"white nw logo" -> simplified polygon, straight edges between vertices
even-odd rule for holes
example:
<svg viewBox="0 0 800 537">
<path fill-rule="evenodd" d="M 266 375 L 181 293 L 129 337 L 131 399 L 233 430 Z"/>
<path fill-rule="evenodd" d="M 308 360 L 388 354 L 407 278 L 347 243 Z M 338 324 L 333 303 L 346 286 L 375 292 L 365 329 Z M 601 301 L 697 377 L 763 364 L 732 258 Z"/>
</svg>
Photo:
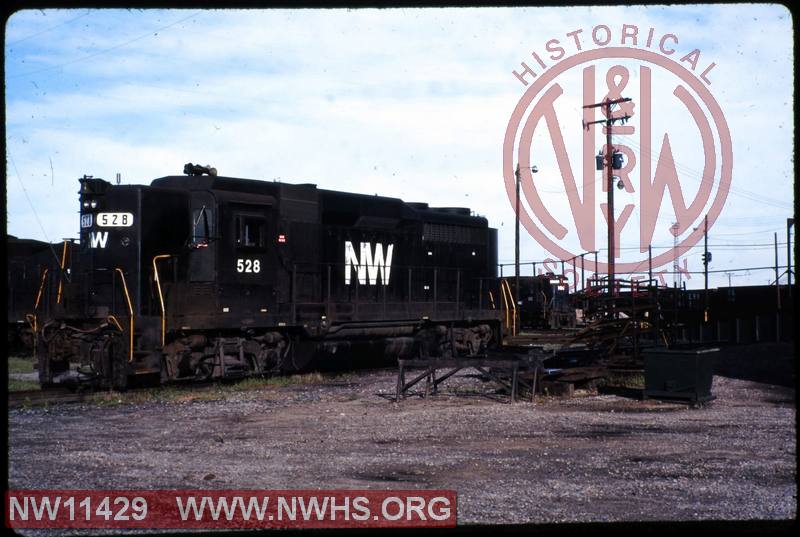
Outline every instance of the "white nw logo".
<svg viewBox="0 0 800 537">
<path fill-rule="evenodd" d="M 108 236 L 108 232 L 92 232 L 90 235 L 90 248 L 105 248 L 107 242 Z"/>
<path fill-rule="evenodd" d="M 352 242 L 346 240 L 345 245 L 345 284 L 349 286 L 351 279 L 351 271 L 356 269 L 359 284 L 366 285 L 376 285 L 379 276 L 384 287 L 389 284 L 393 250 L 393 244 L 388 245 L 384 258 L 384 246 L 377 242 L 374 249 L 374 256 L 370 243 L 360 242 L 360 261 Z"/>
</svg>

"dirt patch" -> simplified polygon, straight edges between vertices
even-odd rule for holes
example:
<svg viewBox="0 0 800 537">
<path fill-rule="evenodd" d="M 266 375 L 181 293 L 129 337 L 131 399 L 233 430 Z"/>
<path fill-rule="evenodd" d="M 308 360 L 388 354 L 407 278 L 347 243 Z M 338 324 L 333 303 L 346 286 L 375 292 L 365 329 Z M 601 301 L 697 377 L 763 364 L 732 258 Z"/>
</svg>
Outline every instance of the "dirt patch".
<svg viewBox="0 0 800 537">
<path fill-rule="evenodd" d="M 780 519 L 796 517 L 794 389 L 715 376 L 712 390 L 717 399 L 703 408 L 693 409 L 681 404 L 641 401 L 609 394 L 508 404 L 508 396 L 491 393 L 494 387 L 470 376 L 455 378 L 438 396 L 413 396 L 398 404 L 392 402 L 396 378 L 393 370 L 377 370 L 298 385 L 271 385 L 248 391 L 229 390 L 221 400 L 177 400 L 117 404 L 113 406 L 81 404 L 9 410 L 9 486 L 13 488 L 380 488 L 387 489 L 432 488 L 457 490 L 459 524 L 730 519 Z"/>
</svg>

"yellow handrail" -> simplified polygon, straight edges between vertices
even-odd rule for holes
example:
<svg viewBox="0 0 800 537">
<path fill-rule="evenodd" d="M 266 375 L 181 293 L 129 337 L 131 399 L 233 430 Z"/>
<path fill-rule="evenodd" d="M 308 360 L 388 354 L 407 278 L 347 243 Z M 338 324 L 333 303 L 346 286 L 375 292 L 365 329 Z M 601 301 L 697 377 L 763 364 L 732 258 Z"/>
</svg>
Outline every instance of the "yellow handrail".
<svg viewBox="0 0 800 537">
<path fill-rule="evenodd" d="M 47 270 L 46 268 L 42 274 L 40 286 L 35 303 L 34 308 L 34 312 L 39 309 L 38 308 L 43 291 L 46 276 L 48 272 L 48 268 Z"/>
<path fill-rule="evenodd" d="M 36 321 L 36 316 L 33 314 L 24 314 L 25 318 L 28 323 L 34 331 L 34 333 L 36 329 L 35 325 Z"/>
<path fill-rule="evenodd" d="M 60 304 L 61 300 L 62 293 L 63 277 L 63 273 L 65 266 L 68 241 L 64 239 L 62 254 L 62 258 L 60 264 L 61 273 L 59 279 L 59 285 L 57 295 L 57 304 Z"/>
<path fill-rule="evenodd" d="M 516 299 L 513 294 L 507 280 L 506 281 L 506 286 L 508 290 L 509 296 L 511 298 L 513 317 L 512 316 L 513 322 L 513 333 L 515 337 L 518 334 L 516 325 L 517 317 L 517 303 Z"/>
<path fill-rule="evenodd" d="M 506 330 L 510 329 L 509 313 L 510 309 L 509 306 L 509 302 L 504 285 L 505 280 L 500 280 L 500 289 L 502 294 L 503 302 L 506 314 L 505 326 Z"/>
<path fill-rule="evenodd" d="M 514 293 L 511 292 L 511 286 L 506 279 L 506 291 L 508 291 L 508 300 L 511 304 L 511 333 L 517 336 L 517 303 L 514 299 Z"/>
<path fill-rule="evenodd" d="M 508 294 L 509 300 L 512 306 L 513 315 L 512 317 L 513 321 L 512 328 L 512 335 L 517 336 L 516 323 L 517 316 L 516 311 L 516 302 L 507 280 L 503 279 L 501 285 L 505 283 L 505 289 Z"/>
<path fill-rule="evenodd" d="M 129 350 L 129 362 L 133 362 L 133 350 L 134 328 L 134 315 L 132 305 L 128 291 L 123 271 L 119 267 L 114 270 L 119 273 L 123 284 L 123 287 L 127 302 L 130 316 L 130 337 Z"/>
<path fill-rule="evenodd" d="M 161 255 L 156 255 L 152 261 L 154 272 L 154 276 L 159 298 L 161 311 L 162 343 L 162 348 L 165 343 L 165 308 L 157 266 L 157 260 L 173 257 L 168 254 L 163 254 Z"/>
<path fill-rule="evenodd" d="M 511 295 L 508 291 L 508 281 L 504 280 L 501 284 L 503 287 L 503 291 L 506 295 L 506 304 L 507 316 L 509 319 L 508 324 L 508 328 L 511 332 L 512 337 L 514 334 L 514 330 L 511 326 L 512 321 L 511 320 L 513 304 L 511 302 Z"/>
<path fill-rule="evenodd" d="M 107 321 L 109 321 L 113 322 L 120 331 L 120 332 L 124 332 L 124 330 L 119 322 L 114 315 L 110 315 L 107 317 Z"/>
<path fill-rule="evenodd" d="M 32 327 L 33 333 L 33 344 L 34 356 L 36 356 L 36 346 L 38 327 L 38 318 L 37 313 L 43 291 L 48 269 L 44 269 L 41 277 L 41 281 L 34 306 L 34 310 L 33 314 L 26 314 L 26 319 Z M 31 323 L 30 317 L 33 319 Z"/>
</svg>

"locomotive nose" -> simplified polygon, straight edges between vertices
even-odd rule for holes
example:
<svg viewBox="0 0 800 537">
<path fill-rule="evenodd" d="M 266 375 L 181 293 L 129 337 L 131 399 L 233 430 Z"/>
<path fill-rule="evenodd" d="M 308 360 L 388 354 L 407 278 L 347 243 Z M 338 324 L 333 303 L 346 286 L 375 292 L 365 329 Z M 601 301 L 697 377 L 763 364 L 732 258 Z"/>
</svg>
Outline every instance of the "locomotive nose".
<svg viewBox="0 0 800 537">
<path fill-rule="evenodd" d="M 100 178 L 95 178 L 91 176 L 84 175 L 79 181 L 80 182 L 79 199 L 82 211 L 88 211 L 98 208 L 98 198 L 104 195 L 110 184 L 110 183 Z"/>
</svg>

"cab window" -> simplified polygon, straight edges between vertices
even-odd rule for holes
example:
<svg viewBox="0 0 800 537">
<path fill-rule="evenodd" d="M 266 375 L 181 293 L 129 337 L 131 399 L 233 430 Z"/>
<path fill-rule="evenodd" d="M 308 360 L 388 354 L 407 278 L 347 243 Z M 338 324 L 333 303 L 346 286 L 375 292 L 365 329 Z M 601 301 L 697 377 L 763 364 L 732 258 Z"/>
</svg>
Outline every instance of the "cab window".
<svg viewBox="0 0 800 537">
<path fill-rule="evenodd" d="M 208 243 L 213 233 L 213 219 L 211 210 L 204 207 L 202 208 L 192 210 L 192 242 L 196 244 Z"/>
<path fill-rule="evenodd" d="M 238 215 L 236 218 L 236 245 L 238 248 L 257 247 L 263 247 L 265 244 L 265 222 L 263 218 L 259 217 L 244 215 Z"/>
</svg>

